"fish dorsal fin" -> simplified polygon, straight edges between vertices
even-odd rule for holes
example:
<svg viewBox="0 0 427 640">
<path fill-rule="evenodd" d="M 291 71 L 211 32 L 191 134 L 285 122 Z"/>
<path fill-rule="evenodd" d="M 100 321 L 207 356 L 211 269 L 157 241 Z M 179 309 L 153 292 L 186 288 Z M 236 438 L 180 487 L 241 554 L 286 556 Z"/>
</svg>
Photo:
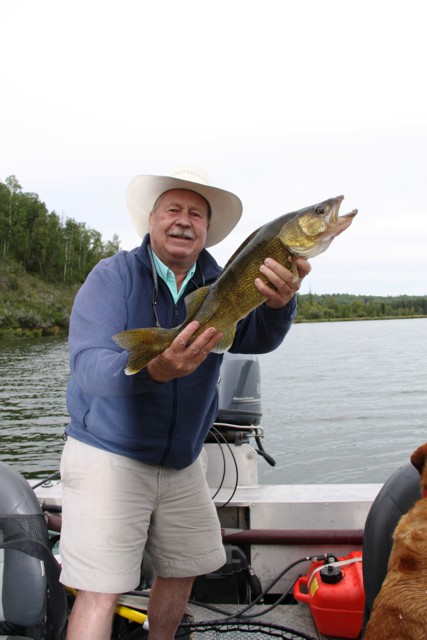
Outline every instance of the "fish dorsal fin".
<svg viewBox="0 0 427 640">
<path fill-rule="evenodd" d="M 241 253 L 244 248 L 248 245 L 257 234 L 259 230 L 261 227 L 252 232 L 252 233 L 238 248 L 228 260 L 226 264 L 223 269 L 223 270 L 227 269 L 237 256 L 237 255 Z"/>
<path fill-rule="evenodd" d="M 186 314 L 186 321 L 191 321 L 195 316 L 197 312 L 200 308 L 203 302 L 207 296 L 210 290 L 210 286 L 204 286 L 187 295 L 185 298 Z"/>
</svg>

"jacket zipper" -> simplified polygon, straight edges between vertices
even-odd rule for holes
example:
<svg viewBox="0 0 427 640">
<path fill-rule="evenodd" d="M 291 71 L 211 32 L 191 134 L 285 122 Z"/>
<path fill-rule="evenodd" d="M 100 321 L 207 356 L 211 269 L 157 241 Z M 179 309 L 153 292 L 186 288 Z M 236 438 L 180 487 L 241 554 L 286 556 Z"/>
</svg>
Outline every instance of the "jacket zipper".
<svg viewBox="0 0 427 640">
<path fill-rule="evenodd" d="M 173 437 L 174 436 L 177 418 L 178 402 L 178 380 L 174 379 L 172 382 L 172 399 L 171 416 L 168 429 L 165 448 L 161 458 L 159 462 L 159 466 L 163 466 L 165 465 L 170 454 L 172 449 Z"/>
<path fill-rule="evenodd" d="M 175 432 L 177 419 L 179 395 L 178 396 L 179 383 L 178 379 L 172 379 L 172 398 L 171 417 L 169 423 L 165 447 L 163 453 L 159 462 L 159 466 L 164 466 L 166 463 L 172 450 L 173 440 Z M 180 321 L 178 304 L 174 303 L 174 316 L 172 326 L 176 326 Z M 163 281 L 163 284 L 166 288 L 170 296 L 172 296 L 167 286 Z M 194 281 L 191 280 L 194 289 L 198 288 Z M 204 277 L 203 279 L 203 285 L 204 283 Z"/>
<path fill-rule="evenodd" d="M 159 462 L 159 466 L 164 466 L 166 463 L 172 450 L 173 440 L 176 428 L 178 408 L 178 379 L 172 379 L 172 402 L 170 418 L 166 439 L 166 442 L 163 453 Z M 174 303 L 174 315 L 172 323 L 172 327 L 176 325 L 179 321 L 179 313 L 178 304 Z M 166 287 L 170 296 L 172 297 L 168 288 Z"/>
</svg>

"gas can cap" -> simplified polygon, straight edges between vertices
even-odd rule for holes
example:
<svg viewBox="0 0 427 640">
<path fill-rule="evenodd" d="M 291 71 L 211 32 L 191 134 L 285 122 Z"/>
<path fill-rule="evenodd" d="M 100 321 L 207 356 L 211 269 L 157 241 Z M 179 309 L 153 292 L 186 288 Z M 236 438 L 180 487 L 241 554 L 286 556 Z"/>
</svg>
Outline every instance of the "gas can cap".
<svg viewBox="0 0 427 640">
<path fill-rule="evenodd" d="M 327 565 L 320 570 L 321 578 L 324 583 L 331 584 L 336 584 L 340 582 L 343 578 L 342 572 L 340 568 L 332 565 Z"/>
</svg>

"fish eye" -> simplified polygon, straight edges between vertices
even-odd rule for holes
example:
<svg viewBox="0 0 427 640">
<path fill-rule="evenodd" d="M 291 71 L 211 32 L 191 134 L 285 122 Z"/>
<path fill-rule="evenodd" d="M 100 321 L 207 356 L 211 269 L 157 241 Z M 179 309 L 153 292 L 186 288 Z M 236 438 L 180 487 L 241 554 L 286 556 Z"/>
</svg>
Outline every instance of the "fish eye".
<svg viewBox="0 0 427 640">
<path fill-rule="evenodd" d="M 326 207 L 323 205 L 318 205 L 315 209 L 315 213 L 320 214 L 324 214 L 326 210 Z"/>
</svg>

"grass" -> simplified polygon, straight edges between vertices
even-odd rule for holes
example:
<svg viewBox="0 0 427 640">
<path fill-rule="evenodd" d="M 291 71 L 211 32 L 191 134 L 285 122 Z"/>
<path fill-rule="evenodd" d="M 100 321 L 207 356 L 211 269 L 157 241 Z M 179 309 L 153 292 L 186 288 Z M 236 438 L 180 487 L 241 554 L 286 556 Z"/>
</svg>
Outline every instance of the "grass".
<svg viewBox="0 0 427 640">
<path fill-rule="evenodd" d="M 49 283 L 36 276 L 26 272 L 20 264 L 13 261 L 0 259 L 0 337 L 8 336 L 19 337 L 37 337 L 67 334 L 71 309 L 79 285 L 66 285 L 62 283 Z"/>
</svg>

